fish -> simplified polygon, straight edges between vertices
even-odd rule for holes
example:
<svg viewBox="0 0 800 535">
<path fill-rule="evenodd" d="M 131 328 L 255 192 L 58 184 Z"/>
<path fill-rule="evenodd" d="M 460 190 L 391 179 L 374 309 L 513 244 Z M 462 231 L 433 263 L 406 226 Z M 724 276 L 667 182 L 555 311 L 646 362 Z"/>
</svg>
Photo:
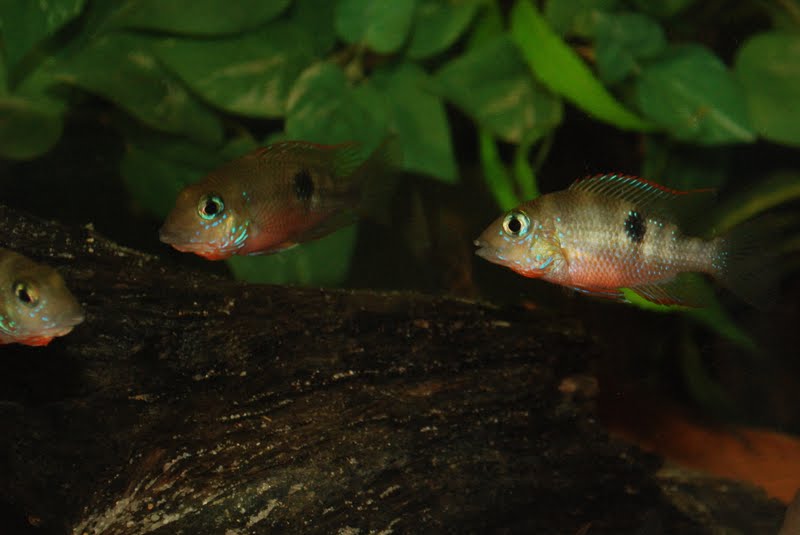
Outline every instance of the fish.
<svg viewBox="0 0 800 535">
<path fill-rule="evenodd" d="M 518 206 L 493 221 L 475 241 L 478 256 L 530 278 L 537 278 L 587 294 L 626 302 L 624 288 L 652 303 L 700 308 L 706 305 L 698 286 L 699 274 L 709 275 L 751 303 L 761 303 L 755 271 L 759 265 L 753 254 L 758 245 L 750 229 L 744 226 L 725 235 L 707 238 L 684 234 L 680 218 L 686 219 L 688 207 L 713 199 L 714 189 L 684 191 L 671 189 L 638 177 L 622 174 L 603 174 L 576 181 L 568 189 L 546 194 Z"/>
<path fill-rule="evenodd" d="M 270 254 L 288 249 L 302 243 L 320 238 L 354 221 L 359 217 L 380 205 L 391 182 L 391 170 L 395 168 L 399 159 L 394 136 L 389 136 L 365 161 L 358 143 L 351 142 L 334 145 L 323 145 L 302 141 L 284 141 L 254 150 L 217 168 L 198 182 L 182 189 L 159 232 L 161 241 L 182 252 L 190 252 L 210 260 L 221 260 L 236 255 Z"/>
<path fill-rule="evenodd" d="M 61 275 L 52 267 L 38 263 L 16 252 L 6 249 L 0 249 L 0 344 L 17 343 L 32 346 L 43 346 L 48 344 L 53 338 L 66 335 L 84 320 L 84 314 L 80 305 L 67 288 Z"/>
</svg>

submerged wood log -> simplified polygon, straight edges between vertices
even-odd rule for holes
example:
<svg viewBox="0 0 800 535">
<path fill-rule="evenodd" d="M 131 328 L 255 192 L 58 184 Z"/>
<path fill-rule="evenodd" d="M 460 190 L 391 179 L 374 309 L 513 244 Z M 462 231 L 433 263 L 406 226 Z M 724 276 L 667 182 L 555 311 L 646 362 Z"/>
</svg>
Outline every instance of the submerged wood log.
<svg viewBox="0 0 800 535">
<path fill-rule="evenodd" d="M 88 314 L 84 324 L 46 348 L 2 346 L 4 374 L 0 381 L 1 523 L 18 533 L 130 534 L 371 533 L 708 533 L 710 526 L 734 527 L 745 533 L 775 533 L 781 521 L 781 508 L 748 487 L 656 476 L 660 461 L 608 437 L 594 419 L 591 398 L 563 387 L 588 372 L 598 350 L 575 321 L 554 315 L 416 295 L 246 285 L 185 268 L 117 245 L 86 229 L 69 229 L 0 207 L 1 244 L 59 267 Z"/>
</svg>

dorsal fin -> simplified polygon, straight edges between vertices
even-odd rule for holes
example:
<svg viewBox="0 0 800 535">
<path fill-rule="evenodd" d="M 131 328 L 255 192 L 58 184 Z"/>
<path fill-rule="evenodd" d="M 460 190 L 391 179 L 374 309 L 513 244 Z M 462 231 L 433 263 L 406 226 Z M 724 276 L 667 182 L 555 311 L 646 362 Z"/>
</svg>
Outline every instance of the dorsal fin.
<svg viewBox="0 0 800 535">
<path fill-rule="evenodd" d="M 353 173 L 365 159 L 359 143 L 355 142 L 348 142 L 328 145 L 296 140 L 279 141 L 267 146 L 256 149 L 248 155 L 263 160 L 268 160 L 272 158 L 281 158 L 287 155 L 293 155 L 311 164 L 317 163 L 329 167 L 336 177 L 345 177 Z"/>
<path fill-rule="evenodd" d="M 658 202 L 669 201 L 686 195 L 700 193 L 714 193 L 714 189 L 679 190 L 671 189 L 635 176 L 623 174 L 602 174 L 585 178 L 574 182 L 569 189 L 573 191 L 581 191 L 610 197 L 630 202 L 638 206 L 643 207 Z"/>
</svg>

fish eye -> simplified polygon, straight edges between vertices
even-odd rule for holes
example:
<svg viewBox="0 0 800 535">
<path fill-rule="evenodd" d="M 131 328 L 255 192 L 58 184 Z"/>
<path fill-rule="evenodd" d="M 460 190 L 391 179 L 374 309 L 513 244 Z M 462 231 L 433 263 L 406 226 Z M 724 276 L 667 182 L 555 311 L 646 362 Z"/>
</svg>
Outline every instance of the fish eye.
<svg viewBox="0 0 800 535">
<path fill-rule="evenodd" d="M 224 204 L 222 199 L 217 193 L 211 193 L 202 196 L 198 204 L 198 213 L 200 217 L 206 220 L 214 219 L 217 216 L 224 210 Z"/>
<path fill-rule="evenodd" d="M 14 294 L 19 302 L 28 307 L 34 307 L 39 301 L 39 294 L 35 287 L 24 281 L 16 281 L 12 286 Z"/>
<path fill-rule="evenodd" d="M 503 230 L 508 234 L 514 237 L 524 237 L 530 230 L 530 218 L 523 212 L 515 210 L 508 213 L 503 221 Z"/>
</svg>

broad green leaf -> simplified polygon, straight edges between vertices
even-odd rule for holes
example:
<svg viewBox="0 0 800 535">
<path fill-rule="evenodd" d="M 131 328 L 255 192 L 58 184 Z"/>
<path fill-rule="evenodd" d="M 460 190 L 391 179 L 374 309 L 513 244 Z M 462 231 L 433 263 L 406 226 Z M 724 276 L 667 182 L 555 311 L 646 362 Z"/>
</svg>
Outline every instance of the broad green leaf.
<svg viewBox="0 0 800 535">
<path fill-rule="evenodd" d="M 310 44 L 315 54 L 319 56 L 325 56 L 330 52 L 336 42 L 337 36 L 333 22 L 337 3 L 333 1 L 305 0 L 294 0 L 290 15 L 289 20 L 305 30 L 310 38 Z"/>
<path fill-rule="evenodd" d="M 504 32 L 504 24 L 503 15 L 496 1 L 483 4 L 477 15 L 473 30 L 471 32 L 467 41 L 467 50 L 471 50 L 485 43 L 494 39 Z"/>
<path fill-rule="evenodd" d="M 800 33 L 767 32 L 752 37 L 738 51 L 735 63 L 735 73 L 743 86 L 754 128 L 764 138 L 780 143 L 800 146 L 800 55 Z"/>
<path fill-rule="evenodd" d="M 209 151 L 207 147 L 193 143 L 185 139 L 142 131 L 136 133 L 128 143 L 121 164 L 121 175 L 135 202 L 147 212 L 159 218 L 165 217 L 172 208 L 179 192 L 184 186 L 196 182 L 222 163 L 255 148 L 255 143 L 250 136 L 244 135 L 233 139 L 218 151 Z"/>
<path fill-rule="evenodd" d="M 228 111 L 253 117 L 282 117 L 285 113 L 288 93 L 297 77 L 314 59 L 309 36 L 304 30 L 294 24 L 277 22 L 257 31 L 226 39 L 205 40 L 185 39 L 171 39 L 161 42 L 155 50 L 156 55 L 170 70 L 176 74 L 196 93 L 216 106 Z"/>
<path fill-rule="evenodd" d="M 340 0 L 335 15 L 335 27 L 340 37 L 350 44 L 362 44 L 374 51 L 383 54 L 391 53 L 399 49 L 407 39 L 414 13 L 416 0 L 392 0 L 388 2 L 384 0 Z"/>
<path fill-rule="evenodd" d="M 206 35 L 221 35 L 238 33 L 255 28 L 275 18 L 290 4 L 292 0 L 237 0 L 232 2 L 228 0 L 125 0 L 114 16 L 114 25 L 132 28 L 152 30 L 173 34 Z"/>
<path fill-rule="evenodd" d="M 286 122 L 286 134 L 291 138 L 308 140 L 321 143 L 338 143 L 352 140 L 361 142 L 367 147 L 376 147 L 384 137 L 386 132 L 387 117 L 383 98 L 367 83 L 356 89 L 350 86 L 341 68 L 333 63 L 321 62 L 306 69 L 296 81 L 289 95 Z"/>
<path fill-rule="evenodd" d="M 641 175 L 655 182 L 675 189 L 684 190 L 712 188 L 718 189 L 724 184 L 730 173 L 731 148 L 723 146 L 719 147 L 702 147 L 676 142 L 663 136 L 650 135 L 645 138 L 643 165 Z"/>
<path fill-rule="evenodd" d="M 695 0 L 633 0 L 633 4 L 640 10 L 653 16 L 661 18 L 668 18 L 673 17 L 693 4 Z"/>
<path fill-rule="evenodd" d="M 520 198 L 524 200 L 530 200 L 539 196 L 539 191 L 536 176 L 534 169 L 529 160 L 529 155 L 532 148 L 546 133 L 535 130 L 529 130 L 516 148 L 514 156 L 513 166 L 515 179 L 518 186 Z"/>
<path fill-rule="evenodd" d="M 50 36 L 81 13 L 86 0 L 1 0 L 0 5 L 0 25 L 8 68 L 12 70 L 23 57 L 35 46 L 40 42 Z"/>
<path fill-rule="evenodd" d="M 575 35 L 586 38 L 590 38 L 594 36 L 596 26 L 599 19 L 603 14 L 617 9 L 622 2 L 619 0 L 548 0 L 545 4 L 543 14 L 547 22 L 558 35 Z"/>
<path fill-rule="evenodd" d="M 512 179 L 499 154 L 496 142 L 492 134 L 482 128 L 479 132 L 479 144 L 482 170 L 488 186 L 501 210 L 506 211 L 520 203 L 515 191 Z"/>
<path fill-rule="evenodd" d="M 466 29 L 473 18 L 479 6 L 479 0 L 419 0 L 414 19 L 410 41 L 407 52 L 408 56 L 415 59 L 423 59 L 443 51 L 453 44 Z"/>
<path fill-rule="evenodd" d="M 770 26 L 775 30 L 790 32 L 797 32 L 800 28 L 800 0 L 787 0 L 778 2 L 769 2 L 759 6 L 764 13 L 769 15 L 771 22 Z"/>
<path fill-rule="evenodd" d="M 751 218 L 784 203 L 800 200 L 800 175 L 796 172 L 778 172 L 770 176 L 752 182 L 743 192 L 728 199 L 718 208 L 715 227 L 719 233 L 724 233 Z"/>
<path fill-rule="evenodd" d="M 740 86 L 719 58 L 706 48 L 698 45 L 687 45 L 678 48 L 645 68 L 637 80 L 636 90 L 639 107 L 646 116 L 658 124 L 668 129 L 671 134 L 679 139 L 706 145 L 737 142 L 753 142 L 755 136 L 748 119 L 745 101 Z"/>
<path fill-rule="evenodd" d="M 615 125 L 619 128 L 637 130 L 649 130 L 652 126 L 627 109 L 615 99 L 594 76 L 589 68 L 565 42 L 549 27 L 544 19 L 529 0 L 518 0 L 511 13 L 511 36 L 521 51 L 524 58 L 538 79 L 548 88 L 564 97 L 593 117 Z"/>
<path fill-rule="evenodd" d="M 346 278 L 355 246 L 358 226 L 353 225 L 339 230 L 332 234 L 321 239 L 305 243 L 292 249 L 271 255 L 246 257 L 236 256 L 226 261 L 237 279 L 258 283 L 311 285 L 316 286 L 334 286 L 341 283 Z"/>
<path fill-rule="evenodd" d="M 7 63 L 3 54 L 0 52 L 0 95 L 4 95 L 8 93 L 8 80 Z"/>
<path fill-rule="evenodd" d="M 456 182 L 457 172 L 447 117 L 441 99 L 429 91 L 430 80 L 427 74 L 416 65 L 405 63 L 391 70 L 376 73 L 372 80 L 378 90 L 385 95 L 390 113 L 390 128 L 397 133 L 403 152 L 403 167 L 411 171 L 428 174 L 448 182 Z"/>
<path fill-rule="evenodd" d="M 621 12 L 623 13 L 604 14 L 599 17 L 596 29 L 596 65 L 599 75 L 606 83 L 613 84 L 621 81 L 629 75 L 640 69 L 640 60 L 653 57 L 663 51 L 666 46 L 666 41 L 662 28 L 656 21 L 644 15 L 637 13 Z"/>
<path fill-rule="evenodd" d="M 51 101 L 39 98 L 29 98 L 18 96 L 7 95 L 0 97 L 0 157 L 18 159 L 29 159 L 40 155 L 49 150 L 59 139 L 62 133 L 63 123 L 62 117 L 63 107 Z"/>
<path fill-rule="evenodd" d="M 222 138 L 222 127 L 216 115 L 187 91 L 180 82 L 164 70 L 149 50 L 150 41 L 142 36 L 127 34 L 108 34 L 97 39 L 73 57 L 57 63 L 53 68 L 57 79 L 68 84 L 77 86 L 107 98 L 152 128 L 167 132 L 181 134 L 193 140 L 210 144 L 219 143 Z"/>
<path fill-rule="evenodd" d="M 474 47 L 470 51 L 447 64 L 435 75 L 442 95 L 475 119 L 478 124 L 507 141 L 518 142 L 526 132 L 535 129 L 543 131 L 554 128 L 560 123 L 562 115 L 561 101 L 534 80 L 520 57 L 517 49 L 507 36 L 503 35 Z"/>
</svg>

